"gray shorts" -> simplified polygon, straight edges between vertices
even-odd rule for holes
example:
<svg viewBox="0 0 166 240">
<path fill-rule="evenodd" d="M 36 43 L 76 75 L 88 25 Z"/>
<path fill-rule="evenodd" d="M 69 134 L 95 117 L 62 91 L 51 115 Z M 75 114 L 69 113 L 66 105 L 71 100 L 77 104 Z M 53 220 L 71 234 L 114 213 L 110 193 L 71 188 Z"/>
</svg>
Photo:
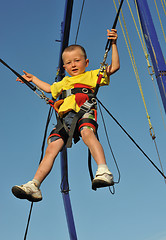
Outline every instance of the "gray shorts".
<svg viewBox="0 0 166 240">
<path fill-rule="evenodd" d="M 85 119 L 91 119 L 96 122 L 96 110 L 90 110 L 89 112 L 84 114 L 80 120 L 78 122 L 83 119 L 84 119 L 84 123 L 83 123 L 78 126 L 78 130 L 79 134 L 83 129 L 88 128 L 95 132 L 96 132 L 96 126 L 95 126 L 87 120 L 87 123 Z M 72 128 L 71 127 L 72 122 L 74 117 L 77 113 L 74 111 L 69 111 L 63 118 L 63 120 L 68 129 Z M 56 125 L 55 127 L 50 134 L 47 142 L 48 144 L 61 138 L 63 139 L 63 138 L 59 133 L 55 133 Z"/>
</svg>

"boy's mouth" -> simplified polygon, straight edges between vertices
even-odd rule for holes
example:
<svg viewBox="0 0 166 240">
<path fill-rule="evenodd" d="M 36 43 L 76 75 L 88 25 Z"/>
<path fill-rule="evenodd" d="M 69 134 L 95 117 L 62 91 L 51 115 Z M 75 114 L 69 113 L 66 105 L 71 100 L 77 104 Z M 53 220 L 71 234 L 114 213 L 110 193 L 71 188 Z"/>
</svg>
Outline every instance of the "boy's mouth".
<svg viewBox="0 0 166 240">
<path fill-rule="evenodd" d="M 74 73 L 78 71 L 78 69 L 72 69 L 72 73 L 73 71 Z"/>
</svg>

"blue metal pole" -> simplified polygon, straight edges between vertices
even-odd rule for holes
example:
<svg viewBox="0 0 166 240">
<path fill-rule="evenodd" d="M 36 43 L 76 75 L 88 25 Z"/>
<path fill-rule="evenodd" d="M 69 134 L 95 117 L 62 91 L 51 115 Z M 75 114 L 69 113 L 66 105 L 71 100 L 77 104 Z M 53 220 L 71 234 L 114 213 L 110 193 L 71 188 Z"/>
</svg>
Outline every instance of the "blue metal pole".
<svg viewBox="0 0 166 240">
<path fill-rule="evenodd" d="M 156 32 L 153 22 L 152 18 L 147 2 L 147 0 L 136 0 L 138 7 L 139 14 L 143 31 L 147 47 L 148 50 L 150 55 L 154 70 L 161 97 L 165 111 L 166 113 L 166 66 L 164 58 Z"/>
<path fill-rule="evenodd" d="M 64 147 L 61 153 L 61 167 L 62 181 L 61 186 L 63 199 L 66 216 L 68 226 L 69 234 L 71 240 L 77 240 L 77 236 L 75 226 L 72 210 L 69 193 L 68 175 L 67 160 L 67 152 L 66 147 Z"/>
<path fill-rule="evenodd" d="M 73 1 L 75 0 L 66 0 L 64 15 L 63 22 L 61 24 L 61 44 L 60 48 L 59 63 L 58 67 L 60 71 L 58 77 L 59 82 L 61 79 L 62 81 L 63 76 L 62 76 L 65 72 L 64 67 L 63 69 L 63 64 L 62 55 L 63 51 L 68 45 L 69 40 L 70 28 L 72 15 Z"/>
<path fill-rule="evenodd" d="M 64 205 L 66 216 L 68 226 L 69 234 L 71 240 L 77 240 L 76 230 L 75 227 L 73 215 L 72 210 L 69 193 L 68 174 L 67 151 L 66 147 L 63 147 L 63 151 L 62 149 L 60 156 L 61 162 L 61 174 L 62 178 L 61 183 L 61 188 Z M 64 76 L 65 72 L 63 67 L 62 54 L 63 50 L 68 46 L 69 37 L 71 21 L 73 4 L 73 0 L 66 0 L 64 15 L 64 17 L 63 21 L 61 25 L 61 43 L 59 59 L 59 63 L 58 68 L 59 68 L 58 81 L 61 81 Z"/>
</svg>

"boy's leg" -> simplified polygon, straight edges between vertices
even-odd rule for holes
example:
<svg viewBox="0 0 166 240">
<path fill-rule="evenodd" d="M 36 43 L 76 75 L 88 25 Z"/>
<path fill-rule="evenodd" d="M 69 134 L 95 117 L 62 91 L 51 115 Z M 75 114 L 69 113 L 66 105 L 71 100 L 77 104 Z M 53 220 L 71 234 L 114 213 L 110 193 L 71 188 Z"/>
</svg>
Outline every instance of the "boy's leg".
<svg viewBox="0 0 166 240">
<path fill-rule="evenodd" d="M 64 142 L 61 138 L 57 140 L 50 143 L 49 144 L 46 150 L 45 155 L 38 168 L 34 177 L 34 179 L 38 180 L 41 184 L 43 181 L 47 176 L 51 170 L 53 165 L 54 161 L 58 154 L 61 150 L 64 144 Z"/>
<path fill-rule="evenodd" d="M 103 148 L 102 146 L 96 137 L 92 129 L 84 128 L 83 128 L 80 133 L 84 142 L 88 147 L 90 151 L 92 156 L 96 162 L 98 166 L 98 171 L 97 169 L 96 175 L 92 183 L 94 188 L 101 187 L 110 186 L 114 184 L 113 180 L 113 176 L 111 172 L 109 170 L 106 164 L 106 162 Z"/>
<path fill-rule="evenodd" d="M 42 200 L 42 197 L 40 189 L 39 190 L 40 185 L 42 182 L 44 180 L 51 170 L 55 159 L 59 152 L 62 148 L 64 144 L 64 142 L 60 137 L 59 139 L 50 143 L 47 148 L 46 151 L 45 155 L 38 168 L 35 175 L 33 180 L 23 185 L 19 186 L 14 186 L 12 189 L 13 194 L 18 198 L 22 199 L 26 199 L 30 201 L 36 202 Z"/>
<path fill-rule="evenodd" d="M 96 165 L 102 164 L 106 164 L 105 156 L 104 153 L 102 145 L 100 143 L 96 137 L 93 131 L 91 130 L 93 129 L 83 128 L 81 132 L 81 135 L 82 139 L 84 142 L 88 147 L 91 153 L 91 154 L 96 162 L 98 164 Z"/>
</svg>

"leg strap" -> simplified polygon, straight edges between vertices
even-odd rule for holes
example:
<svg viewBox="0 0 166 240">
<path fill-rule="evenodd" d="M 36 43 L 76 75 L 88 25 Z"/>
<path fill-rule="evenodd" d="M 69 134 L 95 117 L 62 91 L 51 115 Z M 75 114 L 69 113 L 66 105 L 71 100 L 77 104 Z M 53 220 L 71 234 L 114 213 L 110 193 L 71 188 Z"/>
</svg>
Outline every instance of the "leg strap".
<svg viewBox="0 0 166 240">
<path fill-rule="evenodd" d="M 90 118 L 81 118 L 78 122 L 78 130 L 80 131 L 81 128 L 85 126 L 90 127 L 94 130 L 95 134 L 97 131 L 98 125 L 96 121 Z"/>
<path fill-rule="evenodd" d="M 80 110 L 74 117 L 72 123 L 69 133 L 69 135 L 66 145 L 67 148 L 71 148 L 72 144 L 72 138 L 73 138 L 76 127 L 78 120 L 82 117 L 85 112 L 86 111 Z"/>
<path fill-rule="evenodd" d="M 69 134 L 68 136 L 68 130 L 66 125 L 62 121 L 58 116 L 57 118 L 57 124 L 55 129 L 53 129 L 49 137 L 49 138 L 54 135 L 55 136 L 57 136 L 63 139 L 65 144 L 66 144 Z"/>
</svg>

